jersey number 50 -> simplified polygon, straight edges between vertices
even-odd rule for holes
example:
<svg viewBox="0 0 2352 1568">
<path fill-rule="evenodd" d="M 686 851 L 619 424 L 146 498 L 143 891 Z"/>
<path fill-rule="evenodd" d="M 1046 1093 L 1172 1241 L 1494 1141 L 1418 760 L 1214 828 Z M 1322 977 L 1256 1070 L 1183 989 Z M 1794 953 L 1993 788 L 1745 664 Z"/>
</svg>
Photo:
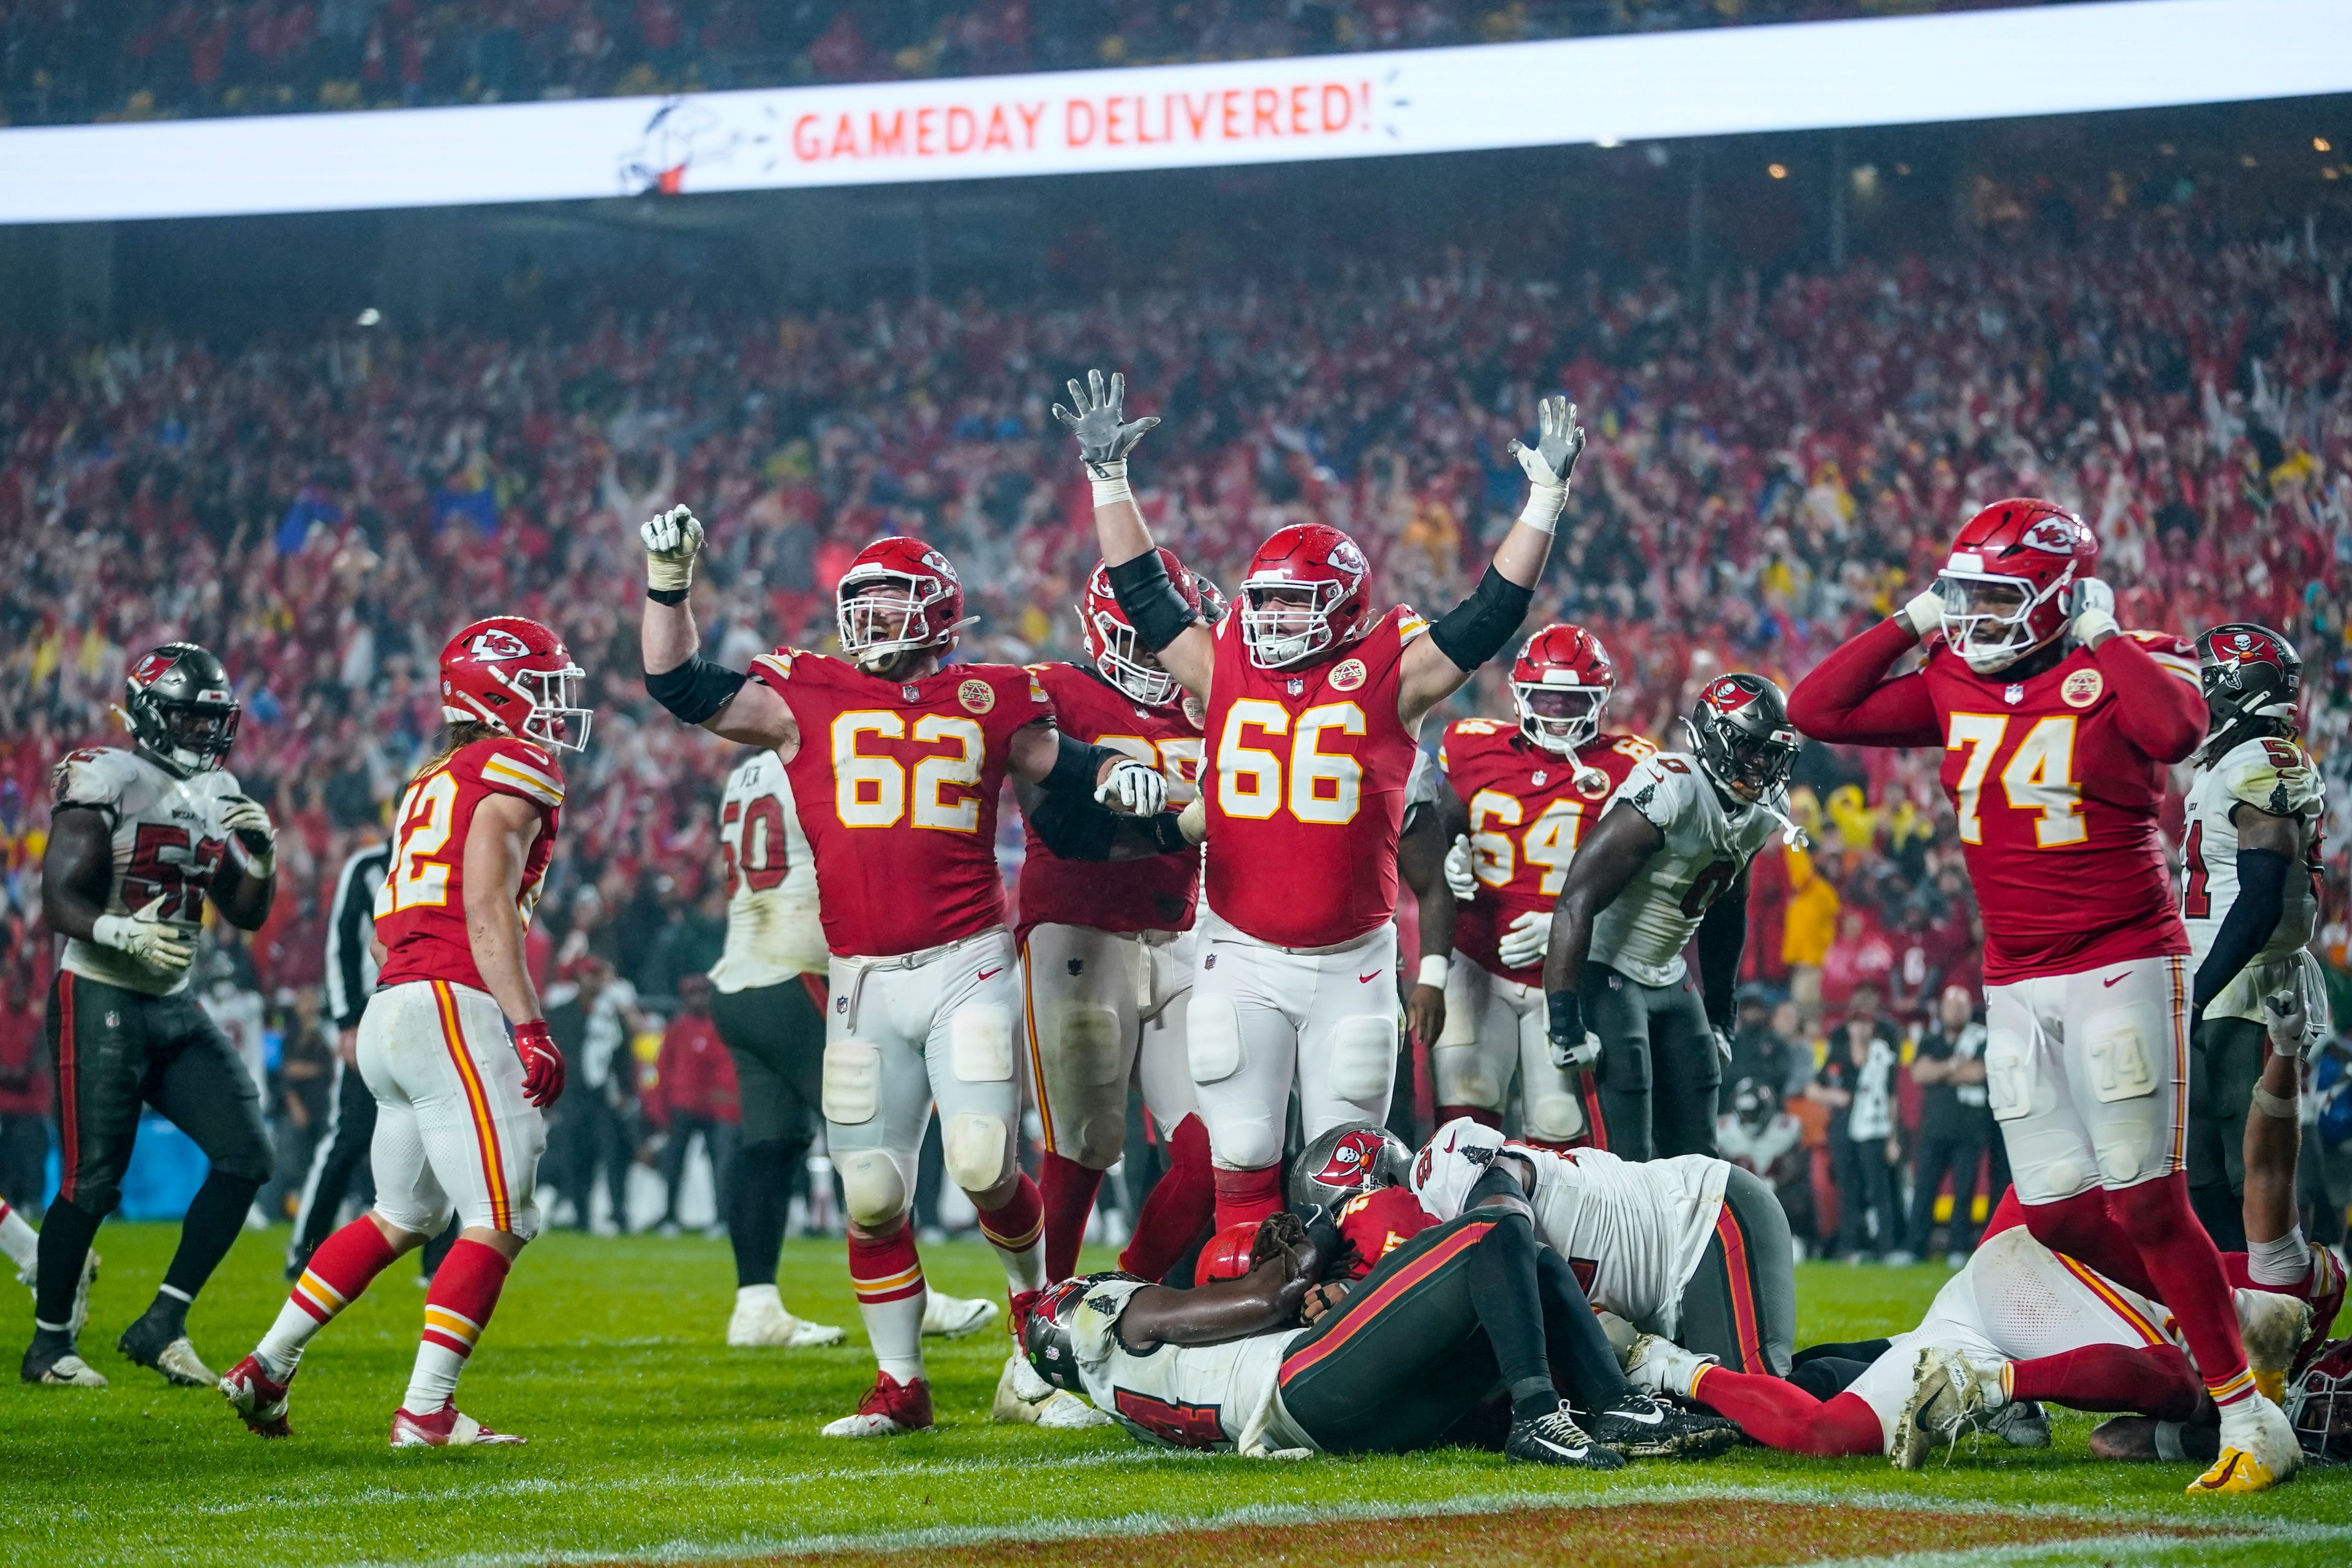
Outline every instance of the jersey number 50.
<svg viewBox="0 0 2352 1568">
<path fill-rule="evenodd" d="M 1352 822 L 1360 810 L 1362 765 L 1354 756 L 1324 752 L 1318 748 L 1326 730 L 1360 737 L 1366 733 L 1365 714 L 1352 700 L 1318 705 L 1294 717 L 1277 702 L 1258 699 L 1236 700 L 1229 711 L 1217 747 L 1218 805 L 1230 817 L 1269 819 L 1286 804 L 1291 816 L 1304 824 L 1337 826 Z M 1271 749 L 1243 745 L 1245 729 L 1257 728 L 1270 737 L 1290 734 L 1286 789 L 1285 759 Z"/>
</svg>

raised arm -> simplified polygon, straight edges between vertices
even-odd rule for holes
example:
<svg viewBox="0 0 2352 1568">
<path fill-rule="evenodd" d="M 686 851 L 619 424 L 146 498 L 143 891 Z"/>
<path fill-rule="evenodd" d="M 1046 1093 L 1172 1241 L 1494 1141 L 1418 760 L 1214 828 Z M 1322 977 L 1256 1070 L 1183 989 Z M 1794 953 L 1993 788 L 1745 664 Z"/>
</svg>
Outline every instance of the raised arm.
<svg viewBox="0 0 2352 1568">
<path fill-rule="evenodd" d="M 2116 695 L 2116 717 L 2126 739 L 2153 760 L 2168 765 L 2187 759 L 2204 740 L 2209 714 L 2193 659 L 2168 654 L 2168 664 L 2135 635 L 2118 635 L 2110 616 L 2104 628 L 2095 628 L 2086 640 L 2104 677 Z M 2078 616 L 2075 624 L 2079 628 L 2090 616 Z"/>
<path fill-rule="evenodd" d="M 1575 856 L 1556 904 L 1543 970 L 1543 984 L 1548 1000 L 1551 1052 L 1556 1067 L 1587 1068 L 1598 1059 L 1598 1041 L 1583 1027 L 1579 990 L 1596 919 L 1622 891 L 1664 841 L 1662 831 L 1629 803 L 1612 805 Z"/>
<path fill-rule="evenodd" d="M 257 931 L 267 921 L 275 898 L 275 829 L 264 806 L 242 795 L 230 797 L 221 821 L 231 832 L 236 852 L 225 857 L 208 889 L 210 897 L 226 920 L 243 931 Z"/>
<path fill-rule="evenodd" d="M 1790 721 L 1806 736 L 1831 742 L 1903 747 L 1937 745 L 1942 741 L 1925 677 L 1916 672 L 1889 680 L 1887 669 L 1933 626 L 1942 601 L 1931 594 L 1922 595 L 1900 613 L 1837 647 L 1793 687 L 1787 700 Z"/>
<path fill-rule="evenodd" d="M 1549 556 L 1554 533 L 1567 501 L 1573 468 L 1586 443 L 1575 405 L 1558 395 L 1543 398 L 1538 405 L 1538 441 L 1531 447 L 1514 438 L 1508 447 L 1531 485 L 1528 500 L 1472 595 L 1432 625 L 1429 635 L 1406 647 L 1400 668 L 1399 714 L 1408 730 L 1511 641 L 1517 633 Z"/>
<path fill-rule="evenodd" d="M 698 657 L 699 637 L 688 601 L 694 562 L 705 542 L 705 528 L 682 504 L 643 524 L 640 534 L 647 555 L 648 585 L 641 622 L 641 656 L 646 690 L 676 717 L 733 741 L 774 749 L 787 762 L 796 752 L 801 737 L 790 708 L 773 689 Z"/>
<path fill-rule="evenodd" d="M 1115 597 L 1135 628 L 1139 645 L 1153 655 L 1191 695 L 1206 701 L 1213 657 L 1212 634 L 1174 589 L 1129 487 L 1127 475 L 1129 453 L 1159 419 L 1149 415 L 1131 422 L 1123 421 L 1124 375 L 1115 372 L 1106 383 L 1101 372 L 1089 370 L 1087 384 L 1066 383 L 1072 405 L 1054 405 L 1053 415 L 1075 435 L 1092 486 L 1098 543 Z"/>
</svg>

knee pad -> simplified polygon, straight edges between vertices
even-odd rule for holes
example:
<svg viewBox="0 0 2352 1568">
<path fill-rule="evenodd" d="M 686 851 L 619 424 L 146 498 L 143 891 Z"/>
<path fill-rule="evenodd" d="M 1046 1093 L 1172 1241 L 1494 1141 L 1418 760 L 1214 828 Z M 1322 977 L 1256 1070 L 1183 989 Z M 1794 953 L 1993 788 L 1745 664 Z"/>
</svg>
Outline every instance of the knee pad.
<svg viewBox="0 0 2352 1568">
<path fill-rule="evenodd" d="M 1208 1127 L 1213 1163 L 1229 1170 L 1255 1170 L 1277 1163 L 1283 1156 L 1282 1131 L 1263 1110 L 1233 1117 L 1219 1117 Z"/>
<path fill-rule="evenodd" d="M 1562 1142 L 1583 1135 L 1587 1130 L 1584 1108 L 1575 1096 L 1561 1091 L 1538 1094 L 1530 1099 L 1525 1107 L 1525 1131 L 1530 1138 L 1548 1142 Z"/>
<path fill-rule="evenodd" d="M 1214 1084 L 1233 1076 L 1241 1068 L 1243 1058 L 1242 1031 L 1238 1007 L 1223 996 L 1202 996 L 1196 994 L 1191 1005 L 1186 1040 L 1188 1068 L 1196 1085 Z"/>
<path fill-rule="evenodd" d="M 1630 1093 L 1647 1093 L 1652 1086 L 1651 1053 L 1647 1040 L 1635 1038 L 1610 1039 L 1604 1037 L 1597 1077 L 1602 1087 L 1611 1090 Z"/>
<path fill-rule="evenodd" d="M 867 1041 L 845 1039 L 827 1044 L 822 1058 L 821 1108 L 828 1122 L 843 1126 L 856 1126 L 871 1121 L 879 1113 L 882 1073 L 880 1047 Z"/>
<path fill-rule="evenodd" d="M 1333 1093 L 1343 1100 L 1361 1104 L 1379 1101 L 1384 1106 L 1392 1088 L 1398 1045 L 1396 1019 L 1391 1015 L 1360 1015 L 1341 1019 L 1333 1029 L 1328 1075 Z"/>
<path fill-rule="evenodd" d="M 950 1067 L 956 1080 L 967 1083 L 997 1083 L 1009 1081 L 1013 1075 L 1012 1023 L 1008 1008 L 994 1003 L 973 1003 L 959 1007 L 951 1017 L 950 1032 Z"/>
<path fill-rule="evenodd" d="M 1442 1105 L 1463 1105 L 1497 1112 L 1502 1109 L 1503 1085 L 1496 1082 L 1473 1043 L 1449 1044 L 1442 1041 L 1429 1053 L 1436 1102 Z"/>
<path fill-rule="evenodd" d="M 394 1227 L 429 1238 L 439 1236 L 456 1214 L 455 1205 L 445 1197 L 437 1206 L 411 1205 L 387 1199 L 380 1194 L 371 1211 Z M 581 1204 L 584 1211 L 586 1205 L 584 1198 Z"/>
<path fill-rule="evenodd" d="M 2042 1087 L 2031 1041 L 2021 1035 L 2005 1031 L 1989 1033 L 1984 1051 L 1988 1103 L 1997 1121 L 2020 1120 L 2037 1109 L 2054 1109 L 2054 1093 L 2049 1106 L 2036 1106 Z"/>
<path fill-rule="evenodd" d="M 968 1193 L 984 1193 L 1001 1184 L 1011 1167 L 1010 1130 L 1005 1121 L 996 1116 L 969 1112 L 953 1115 L 942 1131 L 943 1169 L 950 1180 Z"/>
<path fill-rule="evenodd" d="M 862 1229 L 872 1231 L 887 1226 L 906 1212 L 908 1190 L 904 1176 L 895 1158 L 885 1150 L 864 1150 L 835 1153 L 834 1162 L 841 1178 L 847 1218 Z"/>
</svg>

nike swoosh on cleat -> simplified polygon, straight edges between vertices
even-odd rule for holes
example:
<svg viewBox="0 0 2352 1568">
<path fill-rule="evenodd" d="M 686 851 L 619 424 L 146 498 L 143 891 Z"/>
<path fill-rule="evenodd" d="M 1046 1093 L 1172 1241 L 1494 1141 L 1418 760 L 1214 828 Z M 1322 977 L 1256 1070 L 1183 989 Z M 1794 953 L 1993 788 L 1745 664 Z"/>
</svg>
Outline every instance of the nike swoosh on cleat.
<svg viewBox="0 0 2352 1568">
<path fill-rule="evenodd" d="M 1643 1425 L 1657 1426 L 1664 1424 L 1664 1414 L 1662 1410 L 1654 1409 L 1646 1415 L 1629 1409 L 1622 1409 L 1609 1413 L 1613 1416 L 1620 1419 L 1633 1420 Z"/>
<path fill-rule="evenodd" d="M 982 981 L 992 978 L 998 973 L 1002 973 L 1002 966 L 982 971 L 977 973 L 976 980 Z"/>
</svg>

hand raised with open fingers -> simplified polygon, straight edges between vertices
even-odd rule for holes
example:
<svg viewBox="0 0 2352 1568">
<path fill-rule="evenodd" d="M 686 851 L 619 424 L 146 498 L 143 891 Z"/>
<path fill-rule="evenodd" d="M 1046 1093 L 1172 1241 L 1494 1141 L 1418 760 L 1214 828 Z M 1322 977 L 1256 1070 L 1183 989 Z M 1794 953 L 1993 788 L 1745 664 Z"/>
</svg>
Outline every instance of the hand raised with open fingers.
<svg viewBox="0 0 2352 1568">
<path fill-rule="evenodd" d="M 1122 463 L 1139 439 L 1160 421 L 1151 415 L 1127 422 L 1122 412 L 1127 385 L 1122 373 L 1112 373 L 1107 385 L 1101 371 L 1089 370 L 1085 386 L 1074 378 L 1066 384 L 1072 405 L 1055 404 L 1051 413 L 1077 438 L 1083 461 L 1097 478 L 1111 478 L 1109 464 Z"/>
</svg>

